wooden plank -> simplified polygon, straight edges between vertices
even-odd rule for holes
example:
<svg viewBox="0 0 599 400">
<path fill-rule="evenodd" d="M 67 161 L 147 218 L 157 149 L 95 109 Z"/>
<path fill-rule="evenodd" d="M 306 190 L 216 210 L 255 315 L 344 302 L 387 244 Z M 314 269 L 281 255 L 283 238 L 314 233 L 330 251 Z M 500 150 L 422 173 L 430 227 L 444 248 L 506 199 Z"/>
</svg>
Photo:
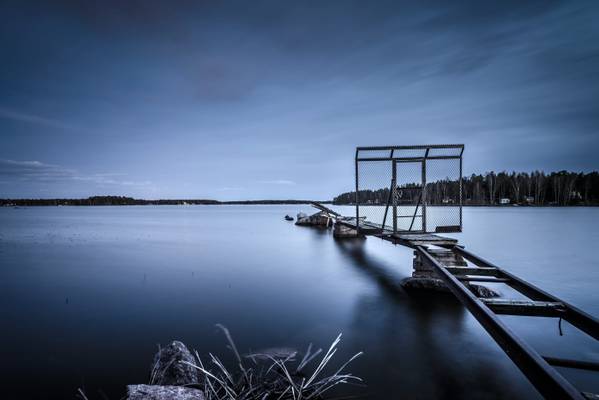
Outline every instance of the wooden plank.
<svg viewBox="0 0 599 400">
<path fill-rule="evenodd" d="M 425 247 L 433 245 L 438 246 L 448 246 L 450 247 L 455 245 L 455 242 L 440 242 L 418 241 L 411 241 L 409 242 L 403 241 L 399 239 L 389 239 L 392 241 L 397 244 L 398 243 L 406 246 L 411 248 L 415 248 L 419 246 L 423 246 Z"/>
<path fill-rule="evenodd" d="M 457 276 L 457 279 L 461 281 L 474 282 L 479 282 L 500 283 L 505 283 L 509 282 L 509 279 L 505 278 L 482 277 L 464 276 Z"/>
<path fill-rule="evenodd" d="M 331 215 L 338 217 L 342 216 L 341 215 L 335 211 L 317 202 L 314 202 L 310 204 L 312 205 L 312 206 Z"/>
<path fill-rule="evenodd" d="M 450 238 L 433 234 L 409 233 L 399 233 L 394 235 L 396 238 L 407 241 L 412 242 L 418 241 L 421 242 L 449 242 L 456 243 L 459 241 L 456 239 Z"/>
<path fill-rule="evenodd" d="M 393 234 L 391 241 L 396 244 L 400 244 L 404 245 L 408 247 L 415 248 L 419 246 L 428 246 L 430 245 L 439 246 L 453 247 L 458 244 L 456 239 L 454 239 L 432 234 L 420 234 L 414 233 L 410 234 L 406 233 L 401 233 L 399 234 Z"/>
<path fill-rule="evenodd" d="M 534 301 L 526 300 L 499 299 L 481 299 L 491 310 L 498 314 L 532 316 L 555 317 L 561 317 L 565 311 L 565 307 L 563 303 L 559 302 Z"/>
<path fill-rule="evenodd" d="M 437 226 L 435 230 L 435 232 L 440 233 L 457 233 L 462 231 L 462 227 L 459 225 L 449 225 L 447 226 Z"/>
<path fill-rule="evenodd" d="M 548 357 L 544 356 L 543 358 L 551 365 L 556 366 L 570 368 L 581 369 L 586 370 L 599 371 L 599 363 L 597 362 L 584 361 L 567 359 L 560 358 L 554 357 Z"/>
<path fill-rule="evenodd" d="M 444 268 L 452 274 L 460 276 L 467 275 L 473 275 L 494 276 L 498 276 L 499 272 L 497 269 L 493 268 L 468 267 L 452 267 L 448 266 Z"/>
</svg>

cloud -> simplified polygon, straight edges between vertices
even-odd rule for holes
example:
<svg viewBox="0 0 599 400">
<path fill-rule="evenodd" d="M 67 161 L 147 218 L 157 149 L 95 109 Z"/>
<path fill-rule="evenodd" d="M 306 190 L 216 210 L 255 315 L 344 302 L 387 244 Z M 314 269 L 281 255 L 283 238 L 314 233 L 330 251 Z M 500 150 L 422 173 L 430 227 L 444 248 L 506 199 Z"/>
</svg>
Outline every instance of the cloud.
<svg viewBox="0 0 599 400">
<path fill-rule="evenodd" d="M 75 127 L 58 120 L 37 115 L 13 110 L 4 107 L 0 107 L 0 118 L 12 120 L 22 122 L 56 128 L 68 130 L 79 130 Z"/>
<path fill-rule="evenodd" d="M 67 168 L 57 165 L 44 163 L 39 161 L 19 161 L 4 159 L 0 159 L 0 177 L 16 181 L 39 182 L 59 182 L 72 181 L 89 182 L 101 186 L 113 185 L 122 186 L 139 186 L 146 187 L 154 184 L 150 181 L 137 181 L 116 179 L 113 177 L 123 176 L 127 174 L 117 173 L 81 174 L 76 170 Z"/>
<path fill-rule="evenodd" d="M 20 161 L 0 159 L 0 176 L 2 176 L 19 180 L 27 180 L 48 181 L 70 179 L 77 173 L 73 170 L 64 168 L 56 165 L 48 164 L 37 161 Z"/>
<path fill-rule="evenodd" d="M 263 184 L 278 185 L 296 185 L 296 182 L 295 182 L 291 180 L 282 179 L 279 179 L 275 180 L 262 180 L 257 182 Z"/>
</svg>

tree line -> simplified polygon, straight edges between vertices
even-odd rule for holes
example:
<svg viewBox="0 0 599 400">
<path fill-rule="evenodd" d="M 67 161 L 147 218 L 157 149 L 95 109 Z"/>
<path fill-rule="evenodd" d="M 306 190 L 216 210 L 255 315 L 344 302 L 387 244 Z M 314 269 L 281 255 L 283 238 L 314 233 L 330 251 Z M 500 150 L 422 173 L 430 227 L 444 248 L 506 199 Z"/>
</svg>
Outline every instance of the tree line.
<svg viewBox="0 0 599 400">
<path fill-rule="evenodd" d="M 546 205 L 562 206 L 575 205 L 599 205 L 599 172 L 581 173 L 562 171 L 547 174 L 541 171 L 527 172 L 510 172 L 488 172 L 484 174 L 473 174 L 462 178 L 462 197 L 464 205 L 487 205 L 512 204 L 545 206 Z M 431 182 L 426 184 L 427 204 L 444 205 L 453 204 L 459 202 L 459 180 L 444 179 Z M 366 190 L 360 190 L 358 194 L 360 204 L 386 204 L 389 198 L 389 187 Z M 419 184 L 413 183 L 398 187 L 396 191 L 396 197 L 398 204 L 417 202 L 420 195 Z M 341 194 L 333 199 L 333 204 L 355 204 L 355 191 Z"/>
<path fill-rule="evenodd" d="M 135 205 L 248 205 L 301 204 L 309 204 L 313 202 L 312 200 L 252 200 L 230 201 L 222 201 L 207 199 L 168 199 L 152 200 L 138 199 L 122 196 L 93 196 L 88 198 L 80 199 L 57 198 L 53 199 L 0 199 L 0 206 L 112 206 Z M 320 203 L 327 203 L 326 201 Z"/>
</svg>

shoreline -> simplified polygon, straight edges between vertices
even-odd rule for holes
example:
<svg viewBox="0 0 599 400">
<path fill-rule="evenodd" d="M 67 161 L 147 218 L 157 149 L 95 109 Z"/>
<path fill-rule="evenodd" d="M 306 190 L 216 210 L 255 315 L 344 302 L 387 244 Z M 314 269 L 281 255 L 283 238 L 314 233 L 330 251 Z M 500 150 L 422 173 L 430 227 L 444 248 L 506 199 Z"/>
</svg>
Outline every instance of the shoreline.
<svg viewBox="0 0 599 400">
<path fill-rule="evenodd" d="M 233 201 L 231 202 L 197 203 L 179 203 L 151 202 L 139 204 L 20 204 L 16 203 L 6 204 L 0 204 L 0 208 L 15 208 L 38 207 L 121 207 L 144 206 L 223 206 L 242 205 L 246 206 L 267 205 L 310 205 L 313 203 L 327 204 L 335 206 L 350 207 L 355 207 L 355 204 L 334 204 L 330 201 L 292 201 L 288 202 L 282 201 L 271 201 L 267 202 L 257 201 Z M 463 205 L 462 208 L 592 208 L 599 207 L 599 204 L 561 205 L 498 205 Z M 450 205 L 427 205 L 431 207 L 458 207 Z M 381 207 L 384 205 L 361 205 L 361 207 Z"/>
</svg>

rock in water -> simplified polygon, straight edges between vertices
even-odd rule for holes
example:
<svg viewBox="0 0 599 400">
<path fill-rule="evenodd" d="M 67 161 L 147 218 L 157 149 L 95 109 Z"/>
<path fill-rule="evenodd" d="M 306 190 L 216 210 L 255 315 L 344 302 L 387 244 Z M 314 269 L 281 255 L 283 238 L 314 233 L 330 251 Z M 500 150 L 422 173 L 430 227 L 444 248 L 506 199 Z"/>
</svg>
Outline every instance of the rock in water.
<svg viewBox="0 0 599 400">
<path fill-rule="evenodd" d="M 428 278 L 420 277 L 416 278 L 412 276 L 401 281 L 400 285 L 407 290 L 430 290 L 440 292 L 450 292 L 442 280 L 434 278 Z"/>
<path fill-rule="evenodd" d="M 430 290 L 440 292 L 445 292 L 450 293 L 449 289 L 441 279 L 420 277 L 410 277 L 401 281 L 400 285 L 407 290 Z M 466 286 L 470 288 L 477 297 L 482 298 L 488 298 L 501 297 L 500 293 L 488 287 L 474 284 L 467 284 Z"/>
<path fill-rule="evenodd" d="M 482 285 L 470 284 L 468 285 L 475 295 L 480 298 L 493 298 L 500 297 L 501 295 L 498 291 Z"/>
<path fill-rule="evenodd" d="M 204 396 L 202 391 L 198 389 L 175 386 L 143 385 L 127 385 L 127 400 L 204 400 Z"/>
<path fill-rule="evenodd" d="M 199 375 L 199 371 L 193 367 L 184 363 L 185 362 L 195 364 L 196 361 L 187 347 L 181 341 L 175 341 L 158 351 L 154 358 L 154 363 L 152 369 L 152 379 L 151 383 L 158 385 L 171 385 L 178 386 L 196 384 L 200 383 Z"/>
</svg>

